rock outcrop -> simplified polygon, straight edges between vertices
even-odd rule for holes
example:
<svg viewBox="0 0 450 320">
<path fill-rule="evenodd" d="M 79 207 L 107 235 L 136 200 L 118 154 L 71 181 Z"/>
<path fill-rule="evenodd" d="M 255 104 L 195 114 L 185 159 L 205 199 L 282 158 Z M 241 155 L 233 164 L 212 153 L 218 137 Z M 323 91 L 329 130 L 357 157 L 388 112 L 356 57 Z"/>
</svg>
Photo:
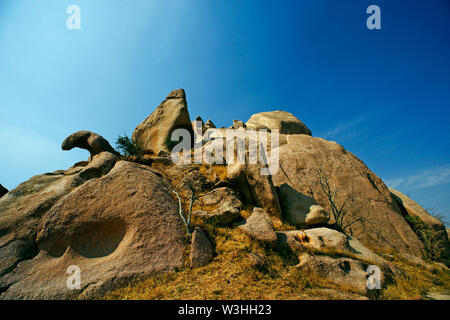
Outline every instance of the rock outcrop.
<svg viewBox="0 0 450 320">
<path fill-rule="evenodd" d="M 8 190 L 0 184 L 0 198 L 4 196 L 4 195 L 8 193 Z"/>
<path fill-rule="evenodd" d="M 301 227 L 326 223 L 330 220 L 329 214 L 310 197 L 300 193 L 289 185 L 285 183 L 278 188 L 278 194 L 283 214 L 283 218 L 293 225 L 297 225 Z"/>
<path fill-rule="evenodd" d="M 255 129 L 256 130 L 265 129 L 269 130 L 278 129 L 280 134 L 302 134 L 311 135 L 310 129 L 302 122 L 289 112 L 281 111 L 273 111 L 269 112 L 265 112 L 254 114 L 250 118 L 245 124 L 247 128 Z"/>
<path fill-rule="evenodd" d="M 79 131 L 72 134 L 66 138 L 63 142 L 61 146 L 62 150 L 70 150 L 76 147 L 88 150 L 91 154 L 91 158 L 96 155 L 102 152 L 108 152 L 119 156 L 119 153 L 113 149 L 107 140 L 101 136 L 95 133 L 88 131 Z"/>
<path fill-rule="evenodd" d="M 185 244 L 183 239 L 184 229 L 177 212 L 177 206 L 170 194 L 167 182 L 160 174 L 145 166 L 120 160 L 109 173 L 97 179 L 90 180 L 59 199 L 33 226 L 35 236 L 30 239 L 13 231 L 7 234 L 16 247 L 20 247 L 19 239 L 26 239 L 32 243 L 33 250 L 25 248 L 20 250 L 27 252 L 34 251 L 33 258 L 29 257 L 3 273 L 0 279 L 1 299 L 48 299 L 91 298 L 96 297 L 131 279 L 169 270 L 182 265 Z M 81 289 L 69 290 L 66 284 L 67 277 L 66 270 L 71 265 L 78 266 L 81 272 Z M 47 189 L 63 189 L 60 181 L 57 185 L 47 183 Z M 2 214 L 2 222 L 11 218 Z M 30 224 L 30 218 L 22 224 Z M 10 214 L 17 215 L 17 211 Z M 17 194 L 18 190 L 12 193 Z"/>
<path fill-rule="evenodd" d="M 450 244 L 446 228 L 443 223 L 431 215 L 422 207 L 414 201 L 400 192 L 390 188 L 392 196 L 399 206 L 404 214 L 420 220 L 424 224 L 422 232 L 427 233 L 422 236 L 428 237 L 425 239 L 432 248 L 427 248 L 430 254 L 435 256 L 433 258 L 440 260 L 447 264 L 450 264 Z"/>
<path fill-rule="evenodd" d="M 246 201 L 249 203 L 262 208 L 278 221 L 282 221 L 282 214 L 277 192 L 273 183 L 271 175 L 261 175 L 260 173 L 261 165 L 252 165 L 232 164 L 227 166 L 227 177 L 235 186 L 240 192 Z"/>
<path fill-rule="evenodd" d="M 340 258 L 334 259 L 327 256 L 317 256 L 307 253 L 303 253 L 299 258 L 300 262 L 296 267 L 308 273 L 313 273 L 321 277 L 326 278 L 339 285 L 352 288 L 362 294 L 367 293 L 367 270 L 369 266 L 367 263 L 353 259 L 347 258 Z M 382 286 L 384 281 L 384 277 L 381 277 L 380 286 Z"/>
<path fill-rule="evenodd" d="M 197 227 L 194 231 L 192 235 L 192 240 L 191 249 L 189 257 L 190 264 L 192 268 L 197 268 L 202 267 L 210 263 L 213 258 L 213 247 L 211 242 L 205 234 L 201 229 Z"/>
<path fill-rule="evenodd" d="M 103 152 L 94 156 L 91 162 L 85 166 L 76 166 L 66 170 L 62 170 L 35 176 L 17 187 L 0 199 L 0 256 L 8 256 L 8 259 L 0 259 L 0 276 L 12 268 L 20 262 L 36 254 L 37 250 L 35 240 L 37 232 L 37 227 L 40 220 L 44 215 L 58 200 L 90 179 L 98 178 L 107 173 L 113 166 L 116 160 L 116 156 L 108 152 Z"/>
<path fill-rule="evenodd" d="M 184 164 L 169 164 L 171 150 L 178 141 L 171 141 L 172 131 L 183 128 L 193 135 L 184 89 L 174 90 L 133 132 L 133 139 L 140 147 L 142 154 L 127 157 L 125 162 L 104 137 L 89 131 L 79 131 L 65 138 L 61 149 L 84 148 L 91 153 L 89 160 L 77 163 L 71 168 L 35 176 L 9 192 L 0 185 L 0 299 L 80 299 L 97 298 L 133 280 L 176 269 L 185 265 L 195 268 L 205 266 L 213 260 L 215 244 L 219 255 L 227 246 L 223 242 L 236 235 L 234 227 L 247 236 L 237 233 L 238 239 L 252 237 L 251 247 L 256 252 L 250 252 L 234 239 L 232 249 L 220 256 L 210 267 L 216 267 L 216 262 L 246 259 L 243 266 L 268 271 L 273 259 L 265 250 L 281 250 L 283 261 L 301 270 L 330 280 L 341 286 L 363 294 L 366 290 L 367 268 L 373 264 L 382 268 L 382 277 L 405 277 L 405 271 L 394 263 L 399 259 L 436 274 L 447 268 L 441 263 L 428 264 L 420 258 L 426 250 L 447 264 L 450 257 L 448 229 L 416 203 L 397 191 L 389 189 L 362 161 L 335 142 L 313 137 L 309 128 L 292 114 L 283 111 L 263 112 L 254 115 L 245 123 L 234 119 L 232 128 L 250 135 L 243 145 L 259 145 L 259 137 L 251 136 L 253 129 L 280 130 L 280 144 L 269 142 L 268 149 L 278 152 L 280 168 L 273 176 L 261 174 L 262 164 L 234 164 L 227 153 L 219 154 L 224 165 Z M 210 119 L 206 123 L 199 117 L 202 133 L 209 131 L 212 136 L 204 138 L 205 145 L 192 151 L 217 150 L 221 147 L 226 129 L 217 129 Z M 184 225 L 180 216 L 189 204 L 192 210 L 194 227 L 189 257 L 185 256 L 187 243 Z M 411 217 L 423 224 L 438 250 L 433 252 L 411 221 Z M 68 288 L 68 267 L 81 270 L 80 288 Z M 349 210 L 341 225 L 334 212 L 350 203 Z M 222 232 L 218 237 L 209 233 L 210 239 L 203 230 Z M 246 220 L 241 220 L 249 208 L 254 210 Z M 172 190 L 177 190 L 179 204 L 174 197 Z M 326 187 L 333 195 L 326 195 Z M 202 230 L 195 223 L 206 227 Z"/>
<path fill-rule="evenodd" d="M 317 228 L 301 230 L 283 231 L 277 231 L 278 245 L 280 247 L 287 247 L 294 251 L 297 250 L 304 251 L 310 249 L 322 252 L 346 254 L 350 255 L 358 259 L 378 265 L 380 267 L 389 267 L 386 261 L 381 257 L 366 247 L 356 239 L 335 230 L 323 227 Z"/>
<path fill-rule="evenodd" d="M 132 136 L 133 140 L 140 146 L 143 153 L 148 153 L 158 155 L 162 152 L 170 152 L 173 147 L 179 141 L 171 141 L 171 136 L 173 131 L 180 128 L 188 130 L 193 140 L 193 130 L 192 125 L 187 107 L 186 96 L 183 89 L 178 89 L 172 91 L 160 105 L 140 124 L 135 129 Z"/>
<path fill-rule="evenodd" d="M 271 220 L 267 213 L 261 208 L 255 207 L 250 217 L 242 224 L 238 226 L 241 231 L 250 237 L 273 246 L 277 245 L 277 237 Z"/>
<path fill-rule="evenodd" d="M 236 221 L 241 218 L 240 211 L 242 204 L 241 202 L 233 190 L 227 187 L 222 187 L 216 189 L 197 200 L 196 204 L 204 210 L 193 210 L 193 216 L 197 217 L 209 222 L 214 222 L 220 225 L 228 225 Z"/>
<path fill-rule="evenodd" d="M 364 163 L 337 143 L 305 135 L 287 135 L 287 143 L 279 147 L 280 170 L 272 177 L 275 186 L 281 186 L 287 184 L 300 193 L 314 198 L 327 212 L 331 212 L 331 204 L 318 184 L 318 172 L 326 177 L 334 192 L 336 187 L 336 204 L 340 207 L 348 196 L 354 197 L 354 203 L 344 221 L 346 231 L 369 247 L 377 247 L 387 249 L 393 249 L 399 252 L 410 253 L 421 256 L 424 249 L 423 244 L 405 220 L 398 205 L 392 198 L 388 189 L 381 179 L 368 169 Z"/>
</svg>

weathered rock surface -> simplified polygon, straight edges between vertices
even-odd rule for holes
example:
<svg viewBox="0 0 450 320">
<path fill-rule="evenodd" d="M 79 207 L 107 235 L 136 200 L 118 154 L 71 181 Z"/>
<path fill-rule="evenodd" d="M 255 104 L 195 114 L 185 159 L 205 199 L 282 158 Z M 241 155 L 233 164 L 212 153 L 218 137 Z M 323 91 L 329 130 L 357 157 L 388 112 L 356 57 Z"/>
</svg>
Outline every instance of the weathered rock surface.
<svg viewBox="0 0 450 320">
<path fill-rule="evenodd" d="M 160 105 L 140 124 L 136 128 L 133 133 L 132 138 L 137 144 L 141 146 L 143 152 L 158 155 L 162 152 L 170 152 L 173 147 L 179 141 L 171 141 L 171 136 L 173 131 L 180 128 L 188 130 L 193 140 L 193 130 L 192 125 L 187 107 L 186 96 L 183 89 L 178 89 L 172 91 Z"/>
<path fill-rule="evenodd" d="M 197 227 L 194 231 L 192 237 L 192 242 L 190 254 L 189 258 L 191 267 L 196 268 L 202 267 L 210 263 L 213 258 L 213 247 L 211 242 L 205 234 L 201 229 Z"/>
<path fill-rule="evenodd" d="M 450 244 L 446 228 L 442 222 L 428 213 L 424 208 L 408 197 L 396 190 L 389 188 L 392 196 L 402 210 L 404 214 L 407 214 L 412 217 L 416 217 L 425 224 L 429 235 L 428 235 L 430 243 L 433 247 L 433 254 L 435 258 L 447 264 L 450 264 Z"/>
<path fill-rule="evenodd" d="M 273 217 L 280 221 L 282 220 L 282 214 L 277 192 L 272 181 L 272 177 L 269 175 L 261 175 L 260 173 L 261 165 L 253 165 L 249 164 L 245 165 L 241 164 L 232 164 L 227 166 L 227 177 L 238 189 L 247 202 L 251 203 L 256 206 L 262 208 L 266 211 Z"/>
<path fill-rule="evenodd" d="M 367 270 L 369 266 L 367 263 L 348 258 L 340 258 L 336 259 L 326 256 L 322 256 L 312 255 L 308 253 L 303 253 L 299 258 L 300 261 L 297 267 L 309 273 L 313 273 L 321 277 L 327 278 L 333 282 L 338 284 L 356 289 L 358 292 L 363 294 L 367 292 Z M 381 287 L 384 281 L 383 275 L 381 272 Z"/>
<path fill-rule="evenodd" d="M 107 140 L 101 136 L 95 133 L 88 131 L 79 131 L 72 134 L 66 138 L 63 142 L 61 146 L 62 150 L 70 150 L 76 147 L 88 150 L 91 154 L 91 158 L 95 155 L 105 151 L 119 156 L 119 153 L 113 149 Z"/>
<path fill-rule="evenodd" d="M 328 222 L 330 218 L 328 213 L 324 210 L 324 208 L 318 205 L 314 205 L 310 207 L 310 211 L 306 216 L 306 217 L 305 221 L 306 225 L 311 226 L 321 224 Z"/>
<path fill-rule="evenodd" d="M 308 249 L 313 249 L 321 251 L 331 251 L 347 253 L 362 260 L 369 261 L 380 266 L 386 266 L 386 261 L 382 258 L 366 247 L 359 241 L 338 231 L 323 227 L 321 228 L 316 228 L 303 230 L 283 231 L 277 232 L 278 244 L 281 248 L 286 246 L 294 250 L 298 249 L 301 251 Z"/>
<path fill-rule="evenodd" d="M 319 250 L 334 250 L 351 252 L 352 250 L 345 234 L 329 228 L 315 228 L 313 229 L 299 230 L 285 231 L 277 232 L 279 240 L 281 245 L 287 245 L 293 249 L 313 248 Z"/>
<path fill-rule="evenodd" d="M 5 187 L 0 184 L 0 198 L 3 197 L 7 192 L 8 194 L 8 191 Z"/>
<path fill-rule="evenodd" d="M 35 176 L 17 187 L 0 199 L 0 256 L 9 258 L 0 259 L 0 275 L 14 267 L 17 263 L 34 255 L 37 251 L 35 241 L 38 223 L 43 215 L 62 197 L 87 181 L 91 179 L 100 177 L 108 172 L 113 166 L 117 159 L 115 155 L 108 152 L 103 152 L 94 156 L 91 162 L 84 166 L 80 164 L 67 170 L 62 170 Z"/>
<path fill-rule="evenodd" d="M 207 221 L 213 221 L 221 225 L 228 225 L 236 221 L 241 218 L 240 211 L 242 204 L 241 202 L 233 190 L 227 187 L 223 187 L 212 190 L 214 191 L 207 194 L 199 199 L 195 204 L 202 209 L 193 211 L 193 216 L 198 217 Z"/>
<path fill-rule="evenodd" d="M 309 226 L 328 222 L 330 218 L 328 213 L 320 206 L 315 201 L 315 200 L 308 196 L 300 193 L 289 185 L 285 183 L 278 188 L 278 194 L 283 215 L 283 218 L 287 220 L 289 223 L 300 226 Z"/>
<path fill-rule="evenodd" d="M 239 225 L 238 228 L 244 233 L 250 237 L 255 239 L 269 244 L 273 246 L 277 245 L 277 237 L 271 220 L 267 213 L 261 208 L 255 207 L 250 217 L 246 220 L 244 224 Z"/>
<path fill-rule="evenodd" d="M 15 239 L 28 239 L 35 244 L 37 256 L 19 263 L 0 277 L 1 299 L 47 299 L 92 298 L 101 295 L 125 281 L 178 267 L 182 265 L 184 248 L 184 229 L 177 212 L 177 205 L 171 196 L 165 179 L 147 167 L 131 162 L 119 161 L 109 173 L 97 179 L 90 180 L 59 199 L 41 219 L 37 219 L 27 231 L 36 234 L 30 239 L 29 234 L 21 234 L 12 228 L 2 239 L 12 234 Z M 52 180 L 47 176 L 32 179 L 12 192 L 12 197 L 42 182 L 48 194 L 54 195 L 51 190 L 67 190 L 69 184 L 61 177 Z M 67 276 L 66 271 L 70 265 L 77 265 L 81 271 L 81 289 L 69 290 L 66 285 Z M 12 205 L 7 212 L 1 210 L 2 230 L 4 230 L 5 222 L 13 216 L 24 217 L 17 210 L 17 205 Z M 36 191 L 28 196 L 31 201 L 37 196 L 44 199 L 42 188 L 40 193 Z M 27 220 L 14 219 L 25 225 L 31 220 L 30 213 Z M 16 242 L 15 247 L 19 252 L 21 244 Z M 29 214 L 31 208 L 27 207 L 22 210 Z M 2 205 L 8 200 L 1 199 Z"/>
<path fill-rule="evenodd" d="M 281 111 L 272 111 L 270 112 L 263 112 L 252 115 L 249 120 L 245 123 L 247 127 L 253 129 L 257 130 L 262 129 L 267 129 L 269 130 L 278 129 L 280 134 L 302 134 L 311 135 L 310 129 L 302 122 L 289 112 Z"/>
<path fill-rule="evenodd" d="M 348 233 L 360 240 L 367 246 L 378 247 L 386 249 L 393 249 L 399 252 L 410 253 L 421 256 L 424 249 L 423 244 L 405 220 L 396 202 L 392 198 L 388 189 L 381 179 L 368 169 L 364 163 L 337 143 L 305 135 L 287 135 L 287 143 L 279 148 L 280 164 L 280 169 L 272 178 L 275 185 L 280 186 L 286 183 L 300 193 L 313 197 L 327 212 L 331 212 L 331 207 L 328 200 L 317 183 L 317 171 L 321 170 L 331 185 L 336 187 L 338 191 L 336 198 L 337 205 L 342 205 L 346 198 L 353 194 L 355 201 L 344 221 Z"/>
</svg>

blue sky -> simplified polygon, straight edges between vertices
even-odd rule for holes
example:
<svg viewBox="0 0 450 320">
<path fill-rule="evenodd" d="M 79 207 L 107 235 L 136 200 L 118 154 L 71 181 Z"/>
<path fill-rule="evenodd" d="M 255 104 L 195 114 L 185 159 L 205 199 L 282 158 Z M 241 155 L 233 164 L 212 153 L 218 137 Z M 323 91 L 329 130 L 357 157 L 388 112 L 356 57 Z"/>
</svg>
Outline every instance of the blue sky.
<svg viewBox="0 0 450 320">
<path fill-rule="evenodd" d="M 194 1 L 106 0 L 0 0 L 0 177 L 0 182 L 10 189 L 33 175 L 65 168 L 89 156 L 85 150 L 61 151 L 60 144 L 66 136 L 78 130 L 90 130 L 101 134 L 112 143 L 119 134 L 130 133 L 159 103 L 174 88 L 186 89 L 191 117 L 201 115 L 205 120 L 211 118 L 218 126 L 229 126 L 233 119 L 247 120 L 253 113 L 278 109 L 290 111 L 310 127 L 314 135 L 337 141 L 360 158 L 388 184 L 409 195 L 425 207 L 450 218 L 450 135 L 449 131 L 450 101 L 450 2 L 444 0 L 402 1 L 356 0 L 352 1 L 298 0 L 261 1 L 203 0 Z M 381 30 L 368 30 L 366 9 L 371 3 L 381 7 Z M 66 29 L 67 6 L 77 4 L 81 10 L 81 30 Z"/>
</svg>

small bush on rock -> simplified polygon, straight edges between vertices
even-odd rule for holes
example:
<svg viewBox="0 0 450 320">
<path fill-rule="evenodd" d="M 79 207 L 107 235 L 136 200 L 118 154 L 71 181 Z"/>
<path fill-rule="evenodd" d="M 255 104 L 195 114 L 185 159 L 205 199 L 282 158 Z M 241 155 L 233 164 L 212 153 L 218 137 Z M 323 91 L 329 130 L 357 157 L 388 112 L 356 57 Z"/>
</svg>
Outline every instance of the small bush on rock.
<svg viewBox="0 0 450 320">
<path fill-rule="evenodd" d="M 140 146 L 131 138 L 126 135 L 122 136 L 119 136 L 115 142 L 116 146 L 125 158 L 138 155 L 141 150 Z"/>
</svg>

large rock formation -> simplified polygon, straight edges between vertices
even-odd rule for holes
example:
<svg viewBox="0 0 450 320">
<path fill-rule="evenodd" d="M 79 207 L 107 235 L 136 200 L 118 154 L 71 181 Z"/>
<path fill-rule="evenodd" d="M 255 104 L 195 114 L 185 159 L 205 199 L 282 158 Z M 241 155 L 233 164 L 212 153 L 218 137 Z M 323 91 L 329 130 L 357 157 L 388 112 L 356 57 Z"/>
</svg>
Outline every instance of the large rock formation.
<svg viewBox="0 0 450 320">
<path fill-rule="evenodd" d="M 182 128 L 188 130 L 193 140 L 193 130 L 192 125 L 188 111 L 185 93 L 183 89 L 178 89 L 172 91 L 160 105 L 140 124 L 136 128 L 133 133 L 132 138 L 141 148 L 142 152 L 158 155 L 161 152 L 170 152 L 172 148 L 179 141 L 171 141 L 172 132 L 176 129 Z"/>
<path fill-rule="evenodd" d="M 279 147 L 280 169 L 272 178 L 276 186 L 287 184 L 300 193 L 312 197 L 329 212 L 332 211 L 330 202 L 318 184 L 318 172 L 327 178 L 333 192 L 336 187 L 336 205 L 341 206 L 346 198 L 353 195 L 354 203 L 344 221 L 344 226 L 347 226 L 346 231 L 363 242 L 366 246 L 393 249 L 399 252 L 410 253 L 421 256 L 424 249 L 423 244 L 405 220 L 398 205 L 392 198 L 388 189 L 381 179 L 368 169 L 364 163 L 337 143 L 305 135 L 287 135 L 287 143 Z"/>
<path fill-rule="evenodd" d="M 91 179 L 100 177 L 108 172 L 113 166 L 116 160 L 116 156 L 108 152 L 103 152 L 94 156 L 91 162 L 86 166 L 79 166 L 73 167 L 67 170 L 61 170 L 51 173 L 35 176 L 12 190 L 6 195 L 0 199 L 0 257 L 9 257 L 0 260 L 0 275 L 13 268 L 20 262 L 34 255 L 37 251 L 35 240 L 37 232 L 37 227 L 41 218 L 59 199 L 87 181 Z"/>
<path fill-rule="evenodd" d="M 45 299 L 90 298 L 103 294 L 119 284 L 134 278 L 168 270 L 181 266 L 185 244 L 183 239 L 184 229 L 177 213 L 177 206 L 170 194 L 167 182 L 156 172 L 145 166 L 120 160 L 109 173 L 102 177 L 85 183 L 58 200 L 41 219 L 37 219 L 37 213 L 21 223 L 25 225 L 35 221 L 29 231 L 35 233 L 32 237 L 10 230 L 2 239 L 28 253 L 27 259 L 0 273 L 0 291 L 4 291 L 0 298 L 7 299 Z M 66 269 L 72 265 L 78 266 L 81 271 L 81 289 L 70 290 L 66 285 L 67 278 Z M 11 208 L 9 215 L 2 211 L 2 230 L 13 221 L 17 221 L 18 212 Z M 46 186 L 51 189 L 63 188 L 60 181 L 57 185 Z M 27 243 L 17 243 L 25 238 L 29 241 L 29 248 L 23 248 Z M 19 199 L 14 207 L 18 209 L 23 202 Z M 45 202 L 50 206 L 51 202 Z"/>
<path fill-rule="evenodd" d="M 447 264 L 450 264 L 450 244 L 445 226 L 441 221 L 431 215 L 422 207 L 414 201 L 400 192 L 390 188 L 392 196 L 399 206 L 404 214 L 417 219 L 423 223 L 423 227 L 418 231 L 422 233 L 418 235 L 426 238 L 424 240 L 428 246 L 427 251 L 434 258 L 442 261 Z M 415 226 L 419 228 L 421 226 Z"/>
<path fill-rule="evenodd" d="M 88 131 L 79 131 L 72 134 L 66 138 L 63 142 L 61 146 L 62 150 L 70 150 L 76 147 L 88 150 L 91 154 L 91 158 L 95 155 L 105 151 L 119 156 L 119 153 L 113 149 L 107 140 L 101 136 L 95 133 Z"/>
<path fill-rule="evenodd" d="M 246 127 L 257 130 L 262 129 L 266 129 L 270 130 L 274 129 L 278 129 L 280 134 L 302 134 L 311 135 L 310 129 L 302 122 L 289 112 L 281 111 L 272 111 L 270 112 L 263 112 L 252 115 L 249 120 L 245 123 Z"/>
<path fill-rule="evenodd" d="M 0 184 L 0 198 L 3 197 L 7 192 L 8 194 L 8 190 Z"/>
</svg>

